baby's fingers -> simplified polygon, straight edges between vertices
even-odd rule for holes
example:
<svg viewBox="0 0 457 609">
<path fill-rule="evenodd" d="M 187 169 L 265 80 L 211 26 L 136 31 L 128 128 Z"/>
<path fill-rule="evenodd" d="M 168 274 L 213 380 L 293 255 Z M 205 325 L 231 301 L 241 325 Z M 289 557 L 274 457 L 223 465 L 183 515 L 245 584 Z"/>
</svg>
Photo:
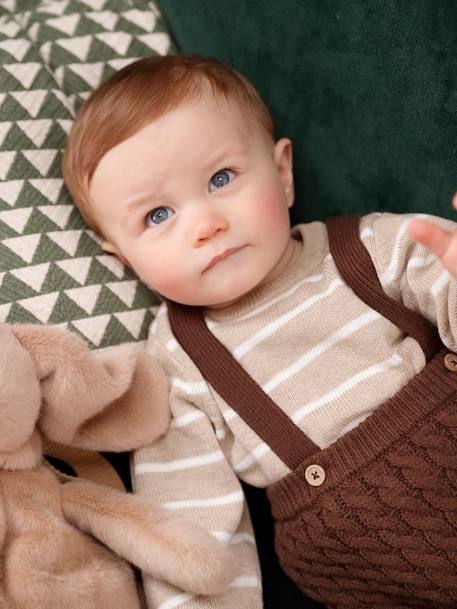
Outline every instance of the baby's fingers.
<svg viewBox="0 0 457 609">
<path fill-rule="evenodd" d="M 408 228 L 409 232 L 413 239 L 423 244 L 433 253 L 439 258 L 442 259 L 449 254 L 452 248 L 452 240 L 453 234 L 427 221 L 415 219 L 410 222 Z M 455 253 L 457 256 L 457 251 Z"/>
</svg>

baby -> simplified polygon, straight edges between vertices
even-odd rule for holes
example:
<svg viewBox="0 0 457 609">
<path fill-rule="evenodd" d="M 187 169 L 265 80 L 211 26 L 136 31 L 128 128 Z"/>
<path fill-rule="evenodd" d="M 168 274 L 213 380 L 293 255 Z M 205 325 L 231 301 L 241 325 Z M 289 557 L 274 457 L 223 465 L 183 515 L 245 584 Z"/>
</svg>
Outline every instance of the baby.
<svg viewBox="0 0 457 609">
<path fill-rule="evenodd" d="M 132 268 L 146 285 L 166 298 L 151 328 L 148 348 L 163 365 L 170 381 L 171 424 L 167 433 L 152 445 L 135 453 L 132 473 L 135 490 L 199 522 L 236 549 L 240 573 L 222 596 L 206 598 L 188 596 L 162 582 L 144 581 L 149 607 L 193 609 L 262 608 L 260 573 L 252 529 L 239 479 L 258 487 L 269 487 L 285 480 L 308 484 L 303 493 L 319 493 L 336 482 L 331 463 L 344 463 L 339 452 L 325 470 L 326 455 L 366 427 L 373 413 L 425 367 L 426 359 L 420 342 L 363 302 L 344 281 L 330 252 L 326 226 L 319 221 L 290 228 L 289 210 L 294 200 L 291 140 L 274 138 L 271 116 L 252 85 L 236 71 L 212 59 L 180 55 L 139 60 L 113 75 L 91 95 L 78 114 L 64 156 L 64 179 L 86 221 L 102 238 L 103 248 Z M 361 219 L 359 231 L 386 295 L 420 314 L 438 328 L 441 339 L 450 350 L 457 351 L 457 285 L 450 273 L 457 276 L 457 236 L 453 223 L 436 218 L 428 220 L 393 214 L 370 214 Z M 277 455 L 253 423 L 248 425 L 232 403 L 215 390 L 171 329 L 172 302 L 192 306 L 177 309 L 201 310 L 208 328 L 300 433 L 315 456 L 304 472 Z M 307 584 L 299 573 L 295 578 L 307 594 L 337 608 L 383 606 L 404 607 L 401 599 L 420 596 L 414 579 L 397 580 L 398 567 L 378 567 L 389 583 L 359 575 L 356 558 L 323 565 L 317 554 Z M 294 578 L 304 561 L 312 561 L 333 502 L 316 515 L 302 521 L 311 538 L 311 546 L 287 571 Z M 412 557 L 404 557 L 387 533 L 379 533 L 357 556 L 359 562 L 370 563 L 369 554 L 380 545 L 384 556 L 398 555 L 420 580 Z M 449 607 L 457 605 L 457 591 L 449 592 L 443 582 L 428 586 L 415 607 L 430 607 L 430 602 L 449 597 Z M 329 561 L 339 548 L 364 532 L 349 528 L 322 551 Z M 457 559 L 457 532 L 444 534 Z M 435 540 L 442 562 L 446 566 L 445 549 Z M 333 585 L 319 583 L 319 568 Z M 376 596 L 367 601 L 366 580 Z M 211 362 L 221 378 L 225 377 L 218 361 Z M 278 444 L 294 444 L 288 433 Z M 366 442 L 356 453 L 370 455 Z M 353 508 L 344 504 L 341 518 Z"/>
</svg>

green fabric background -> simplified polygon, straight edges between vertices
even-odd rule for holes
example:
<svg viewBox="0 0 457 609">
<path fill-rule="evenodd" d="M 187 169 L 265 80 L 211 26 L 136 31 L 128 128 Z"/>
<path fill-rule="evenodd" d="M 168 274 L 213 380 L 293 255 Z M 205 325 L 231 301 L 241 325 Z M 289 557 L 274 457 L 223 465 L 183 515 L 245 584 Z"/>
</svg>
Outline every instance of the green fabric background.
<svg viewBox="0 0 457 609">
<path fill-rule="evenodd" d="M 453 0 L 404 2 L 380 0 L 266 0 L 255 2 L 249 0 L 184 2 L 180 0 L 161 0 L 161 8 L 180 51 L 218 57 L 235 66 L 254 82 L 272 111 L 279 135 L 293 138 L 297 197 L 291 218 L 295 222 L 358 211 L 417 211 L 455 217 L 450 205 L 451 194 L 457 189 L 456 166 L 457 138 L 457 3 Z"/>
</svg>

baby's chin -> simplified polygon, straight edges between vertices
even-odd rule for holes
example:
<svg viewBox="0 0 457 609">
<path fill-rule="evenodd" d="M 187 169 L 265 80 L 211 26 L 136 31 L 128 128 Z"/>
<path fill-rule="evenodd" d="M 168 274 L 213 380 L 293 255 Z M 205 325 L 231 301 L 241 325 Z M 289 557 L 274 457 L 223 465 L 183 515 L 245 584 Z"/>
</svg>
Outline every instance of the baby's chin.
<svg viewBox="0 0 457 609">
<path fill-rule="evenodd" d="M 255 281 L 249 281 L 244 284 L 238 283 L 233 289 L 221 291 L 217 294 L 203 295 L 199 298 L 197 297 L 191 302 L 183 302 L 183 304 L 187 304 L 193 306 L 199 306 L 214 310 L 227 308 L 237 304 L 250 294 L 255 289 L 263 282 L 262 279 Z"/>
</svg>

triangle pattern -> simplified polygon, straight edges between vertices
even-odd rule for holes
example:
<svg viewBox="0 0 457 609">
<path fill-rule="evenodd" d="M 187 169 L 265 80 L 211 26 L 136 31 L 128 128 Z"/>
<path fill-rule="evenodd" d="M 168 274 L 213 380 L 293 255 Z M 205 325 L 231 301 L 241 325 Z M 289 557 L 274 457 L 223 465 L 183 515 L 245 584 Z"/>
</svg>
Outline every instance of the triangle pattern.
<svg viewBox="0 0 457 609">
<path fill-rule="evenodd" d="M 14 13 L 16 10 L 16 0 L 2 0 L 2 6 L 11 13 Z"/>
<path fill-rule="evenodd" d="M 17 152 L 13 151 L 6 151 L 4 152 L 0 152 L 0 179 L 4 181 L 7 175 L 8 175 L 16 157 Z"/>
<path fill-rule="evenodd" d="M 83 3 L 93 10 L 101 11 L 103 9 L 107 2 L 107 0 L 78 0 L 82 3 Z"/>
<path fill-rule="evenodd" d="M 31 235 L 12 238 L 3 240 L 2 244 L 13 252 L 27 263 L 31 263 L 33 259 L 41 237 L 41 234 L 31 234 Z"/>
<path fill-rule="evenodd" d="M 131 307 L 134 301 L 138 284 L 138 280 L 130 280 L 132 281 L 110 282 L 105 285 L 128 306 Z"/>
<path fill-rule="evenodd" d="M 39 172 L 43 177 L 48 173 L 51 166 L 57 155 L 57 150 L 51 150 L 23 150 L 22 153 L 25 157 Z"/>
<path fill-rule="evenodd" d="M 17 121 L 16 123 L 20 128 L 35 145 L 39 148 L 42 146 L 51 128 L 53 123 L 52 119 L 43 119 L 41 120 L 33 120 Z"/>
<path fill-rule="evenodd" d="M 66 231 L 50 232 L 46 235 L 62 249 L 71 256 L 75 256 L 83 231 L 81 230 L 68 230 Z"/>
<path fill-rule="evenodd" d="M 34 90 L 32 91 L 23 91 L 11 92 L 11 94 L 18 103 L 27 111 L 29 115 L 33 118 L 37 117 L 37 116 L 41 110 L 46 97 L 47 97 L 48 91 L 46 90 Z"/>
<path fill-rule="evenodd" d="M 141 309 L 137 310 L 115 313 L 115 317 L 130 333 L 135 339 L 139 338 L 140 333 L 146 313 L 146 309 Z"/>
<path fill-rule="evenodd" d="M 57 201 L 64 181 L 60 178 L 49 178 L 47 179 L 31 179 L 30 184 L 46 198 L 50 200 L 53 204 Z"/>
<path fill-rule="evenodd" d="M 97 34 L 96 37 L 107 45 L 117 53 L 123 56 L 125 55 L 129 47 L 132 40 L 132 35 L 125 32 L 118 32 L 114 33 L 108 32 L 106 33 Z"/>
<path fill-rule="evenodd" d="M 122 264 L 118 259 L 111 255 L 102 255 L 95 258 L 99 262 L 116 276 L 120 279 L 124 276 L 125 268 Z"/>
<path fill-rule="evenodd" d="M 46 20 L 46 25 L 63 32 L 71 36 L 73 36 L 78 26 L 81 16 L 76 13 L 69 15 L 65 15 L 61 17 Z"/>
<path fill-rule="evenodd" d="M 91 265 L 92 257 L 80 257 L 80 258 L 64 260 L 56 262 L 56 265 L 64 271 L 81 285 L 85 285 Z"/>
<path fill-rule="evenodd" d="M 154 13 L 150 11 L 144 11 L 133 9 L 122 13 L 122 17 L 127 20 L 148 32 L 152 32 L 154 30 L 156 23 L 156 17 Z"/>
<path fill-rule="evenodd" d="M 68 68 L 87 83 L 91 88 L 97 87 L 101 80 L 103 71 L 104 64 L 101 61 L 96 63 L 88 64 L 69 64 Z"/>
<path fill-rule="evenodd" d="M 23 282 L 37 292 L 40 292 L 41 290 L 50 266 L 50 262 L 32 266 L 23 267 L 22 269 L 18 269 L 11 271 L 14 276 Z"/>
<path fill-rule="evenodd" d="M 112 31 L 114 30 L 119 19 L 118 15 L 111 11 L 102 11 L 98 12 L 88 12 L 84 15 L 89 18 L 104 28 L 105 30 Z"/>
<path fill-rule="evenodd" d="M 12 38 L 16 37 L 20 30 L 21 29 L 19 25 L 16 21 L 10 20 L 3 23 L 2 24 L 1 29 L 1 33 L 6 36 Z"/>
<path fill-rule="evenodd" d="M 6 322 L 8 318 L 9 313 L 12 306 L 12 303 L 7 303 L 9 304 L 0 305 L 0 322 Z"/>
<path fill-rule="evenodd" d="M 31 47 L 30 41 L 20 38 L 22 39 L 15 39 L 5 40 L 0 42 L 0 48 L 8 53 L 13 57 L 19 62 L 21 62 Z"/>
<path fill-rule="evenodd" d="M 57 121 L 60 126 L 67 135 L 68 135 L 71 129 L 73 123 L 71 122 L 73 121 L 62 119 L 58 119 Z"/>
<path fill-rule="evenodd" d="M 69 205 L 56 205 L 52 206 L 39 206 L 38 211 L 44 214 L 53 222 L 58 226 L 63 229 L 67 226 L 68 220 L 73 209 L 73 207 Z"/>
<path fill-rule="evenodd" d="M 72 325 L 77 329 L 82 336 L 90 341 L 94 346 L 99 346 L 103 339 L 105 331 L 110 320 L 110 315 L 106 314 L 87 319 L 73 320 Z"/>
<path fill-rule="evenodd" d="M 83 62 L 86 61 L 89 53 L 92 41 L 92 36 L 88 35 L 74 38 L 67 38 L 61 39 L 56 41 L 56 43 L 70 53 Z"/>
<path fill-rule="evenodd" d="M 99 294 L 101 290 L 101 285 L 93 285 L 95 286 L 90 286 L 65 290 L 65 294 L 79 306 L 90 315 L 92 314 L 96 305 Z"/>
<path fill-rule="evenodd" d="M 10 180 L 5 182 L 0 182 L 0 199 L 7 202 L 9 206 L 13 206 L 15 205 L 24 185 L 24 180 Z M 1 165 L 1 159 L 0 162 Z"/>
<path fill-rule="evenodd" d="M 25 64 L 17 63 L 4 65 L 3 68 L 9 72 L 26 90 L 30 88 L 38 73 L 41 69 L 41 63 L 31 62 Z"/>
<path fill-rule="evenodd" d="M 65 11 L 69 3 L 68 0 L 60 0 L 53 2 L 47 2 L 38 7 L 36 11 L 41 12 L 58 15 L 62 15 Z"/>
<path fill-rule="evenodd" d="M 16 209 L 0 212 L 0 220 L 6 224 L 11 228 L 17 233 L 22 233 L 28 221 L 33 210 L 30 206 L 29 208 L 22 208 Z"/>
<path fill-rule="evenodd" d="M 4 122 L 0 122 L 0 147 L 1 147 L 13 124 L 13 122 L 11 121 L 2 121 Z"/>
<path fill-rule="evenodd" d="M 139 40 L 148 47 L 160 55 L 165 55 L 168 53 L 170 45 L 170 40 L 167 34 L 159 32 L 157 33 L 147 34 L 138 36 Z"/>
<path fill-rule="evenodd" d="M 21 306 L 28 311 L 41 322 L 45 324 L 48 322 L 59 294 L 58 292 L 51 293 L 17 301 Z"/>
<path fill-rule="evenodd" d="M 35 23 L 28 29 L 27 33 L 29 38 L 34 42 L 36 42 L 40 28 L 40 24 L 39 23 Z"/>
</svg>

